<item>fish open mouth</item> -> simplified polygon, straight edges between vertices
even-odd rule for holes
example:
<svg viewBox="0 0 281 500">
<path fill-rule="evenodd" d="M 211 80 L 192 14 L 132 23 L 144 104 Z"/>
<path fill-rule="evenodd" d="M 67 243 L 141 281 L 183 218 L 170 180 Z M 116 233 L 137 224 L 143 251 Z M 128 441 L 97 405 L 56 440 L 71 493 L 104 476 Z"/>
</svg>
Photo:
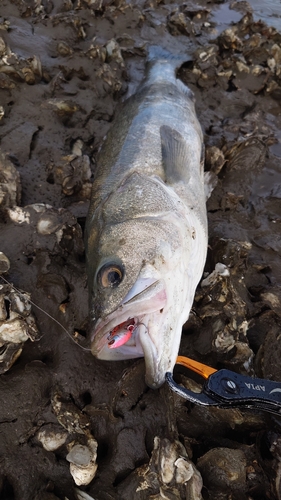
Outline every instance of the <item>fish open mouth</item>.
<svg viewBox="0 0 281 500">
<path fill-rule="evenodd" d="M 165 307 L 167 299 L 164 282 L 160 280 L 148 278 L 143 278 L 138 280 L 126 296 L 120 306 L 103 320 L 98 320 L 91 337 L 92 345 L 92 353 L 100 359 L 109 360 L 118 360 L 142 357 L 145 355 L 143 345 L 141 332 L 144 331 L 148 334 L 149 326 L 148 328 L 149 319 L 153 313 L 158 312 Z"/>
</svg>

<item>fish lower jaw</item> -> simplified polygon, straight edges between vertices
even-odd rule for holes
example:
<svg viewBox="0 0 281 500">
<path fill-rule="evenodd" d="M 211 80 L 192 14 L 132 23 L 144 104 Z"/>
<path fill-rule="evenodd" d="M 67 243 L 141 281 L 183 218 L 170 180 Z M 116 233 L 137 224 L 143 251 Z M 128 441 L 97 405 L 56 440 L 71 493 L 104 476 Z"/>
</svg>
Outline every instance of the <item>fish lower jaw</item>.
<svg viewBox="0 0 281 500">
<path fill-rule="evenodd" d="M 162 333 L 163 325 L 149 314 L 132 318 L 128 319 L 124 322 L 130 324 L 135 323 L 135 328 L 130 339 L 123 344 L 115 348 L 111 348 L 110 343 L 112 336 L 112 330 L 116 329 L 119 325 L 123 323 L 123 318 L 117 318 L 114 324 L 110 321 L 110 328 L 107 329 L 105 324 L 102 329 L 102 337 L 95 338 L 92 344 L 92 354 L 100 360 L 114 361 L 118 361 L 144 357 L 145 359 L 146 372 L 145 379 L 148 386 L 154 389 L 158 388 L 164 383 L 166 371 L 172 371 L 178 350 L 178 344 L 174 350 L 176 351 L 168 355 L 163 354 L 163 346 L 156 341 L 156 336 L 155 331 Z M 153 323 L 158 326 L 155 329 Z M 162 338 L 162 343 L 166 341 Z"/>
<path fill-rule="evenodd" d="M 174 353 L 166 350 L 164 344 L 165 340 L 161 335 L 163 332 L 163 325 L 159 329 L 158 342 L 155 338 L 155 332 L 148 330 L 144 324 L 140 326 L 139 333 L 139 338 L 145 360 L 145 380 L 147 385 L 152 389 L 156 389 L 163 385 L 165 381 L 165 376 L 167 371 L 172 371 L 174 366 L 178 349 L 178 345 Z"/>
</svg>

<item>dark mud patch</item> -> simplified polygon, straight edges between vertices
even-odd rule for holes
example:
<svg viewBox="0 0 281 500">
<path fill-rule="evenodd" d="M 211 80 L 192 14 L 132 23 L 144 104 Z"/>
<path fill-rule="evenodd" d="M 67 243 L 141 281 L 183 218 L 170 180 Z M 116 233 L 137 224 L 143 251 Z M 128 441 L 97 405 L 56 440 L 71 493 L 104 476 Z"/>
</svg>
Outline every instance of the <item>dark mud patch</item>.
<svg viewBox="0 0 281 500">
<path fill-rule="evenodd" d="M 0 497 L 4 500 L 78 499 L 69 467 L 75 453 L 90 448 L 89 464 L 94 462 L 94 438 L 97 442 L 97 472 L 89 485 L 79 487 L 96 499 L 201 498 L 201 478 L 191 459 L 203 476 L 203 498 L 220 499 L 280 499 L 280 419 L 261 413 L 236 410 L 202 409 L 175 397 L 165 385 L 155 392 L 145 386 L 143 362 L 101 362 L 92 358 L 86 337 L 87 323 L 87 282 L 84 263 L 83 231 L 97 152 L 115 114 L 116 106 L 128 92 L 132 93 L 143 75 L 147 45 L 158 44 L 172 51 L 192 54 L 192 61 L 182 67 L 179 74 L 195 93 L 197 110 L 205 136 L 207 169 L 217 173 L 218 183 L 208 203 L 210 244 L 206 272 L 212 273 L 219 262 L 221 266 L 199 286 L 191 316 L 184 328 L 181 353 L 218 368 L 225 367 L 242 373 L 280 380 L 281 271 L 280 150 L 281 35 L 274 29 L 253 19 L 247 2 L 236 2 L 232 5 L 210 2 L 191 3 L 99 1 L 31 2 L 21 0 L 3 3 L 1 10 L 0 123 L 1 170 L 0 179 L 1 221 L 1 250 L 10 260 L 9 272 L 4 276 L 20 291 L 28 292 L 36 305 L 27 314 L 28 299 L 19 313 L 13 301 L 22 299 L 21 292 L 13 292 L 4 281 L 0 293 L 1 324 L 10 325 L 20 317 L 23 330 L 31 335 L 16 346 L 22 352 L 14 361 L 15 349 L 3 342 L 0 354 L 2 374 L 0 378 Z M 25 329 L 30 314 L 37 322 L 36 335 Z M 197 384 L 179 373 L 176 380 L 195 388 Z M 47 438 L 56 444 L 43 446 Z"/>
</svg>

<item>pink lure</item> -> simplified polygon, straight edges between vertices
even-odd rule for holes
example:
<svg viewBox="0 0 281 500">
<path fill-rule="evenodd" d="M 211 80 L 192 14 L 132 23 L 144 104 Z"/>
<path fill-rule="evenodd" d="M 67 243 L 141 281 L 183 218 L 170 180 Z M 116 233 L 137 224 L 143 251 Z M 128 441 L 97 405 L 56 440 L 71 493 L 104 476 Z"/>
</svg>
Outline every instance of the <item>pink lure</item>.
<svg viewBox="0 0 281 500">
<path fill-rule="evenodd" d="M 117 348 L 123 345 L 131 338 L 134 328 L 134 324 L 129 324 L 126 328 L 124 332 L 124 326 L 126 322 L 119 325 L 112 330 L 108 339 L 108 347 L 111 349 Z"/>
</svg>

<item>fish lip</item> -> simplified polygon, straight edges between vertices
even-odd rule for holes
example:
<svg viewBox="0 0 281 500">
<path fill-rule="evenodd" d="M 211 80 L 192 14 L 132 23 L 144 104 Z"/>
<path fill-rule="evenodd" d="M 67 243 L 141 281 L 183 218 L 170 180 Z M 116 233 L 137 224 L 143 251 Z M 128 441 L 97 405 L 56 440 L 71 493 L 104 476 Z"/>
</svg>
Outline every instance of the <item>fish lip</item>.
<svg viewBox="0 0 281 500">
<path fill-rule="evenodd" d="M 118 307 L 103 320 L 102 319 L 98 320 L 91 333 L 91 337 L 90 338 L 92 346 L 92 351 L 94 355 L 98 355 L 99 353 L 104 347 L 108 340 L 106 334 L 110 332 L 114 328 L 120 324 L 133 318 L 136 324 L 136 325 L 140 324 L 145 316 L 158 310 L 159 308 L 159 304 L 155 304 L 154 308 L 151 304 L 147 304 L 149 298 L 152 298 L 162 291 L 165 291 L 165 285 L 163 280 L 155 279 L 152 283 L 136 295 L 127 300 L 126 301 L 128 293 L 119 307 Z M 136 315 L 136 312 L 139 301 L 144 301 L 145 310 Z M 152 293 L 154 288 L 156 293 L 151 297 L 145 297 Z M 133 298 L 138 296 L 140 300 L 135 302 Z"/>
</svg>

